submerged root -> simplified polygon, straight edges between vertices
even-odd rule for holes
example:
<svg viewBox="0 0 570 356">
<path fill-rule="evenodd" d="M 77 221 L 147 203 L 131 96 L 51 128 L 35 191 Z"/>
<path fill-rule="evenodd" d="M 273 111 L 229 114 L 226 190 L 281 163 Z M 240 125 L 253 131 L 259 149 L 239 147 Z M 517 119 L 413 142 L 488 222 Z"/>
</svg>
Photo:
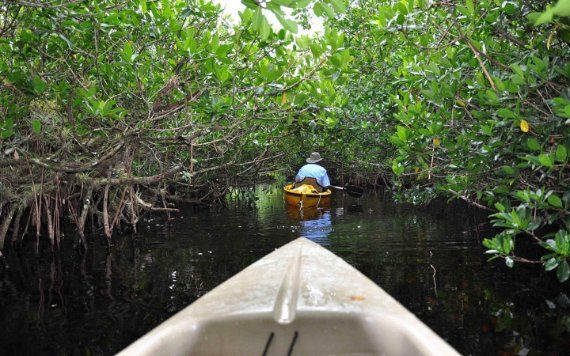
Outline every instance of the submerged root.
<svg viewBox="0 0 570 356">
<path fill-rule="evenodd" d="M 17 209 L 17 205 L 16 204 L 12 204 L 9 208 L 8 212 L 5 217 L 1 225 L 0 226 L 0 249 L 2 249 L 4 245 L 5 238 L 15 213 Z"/>
</svg>

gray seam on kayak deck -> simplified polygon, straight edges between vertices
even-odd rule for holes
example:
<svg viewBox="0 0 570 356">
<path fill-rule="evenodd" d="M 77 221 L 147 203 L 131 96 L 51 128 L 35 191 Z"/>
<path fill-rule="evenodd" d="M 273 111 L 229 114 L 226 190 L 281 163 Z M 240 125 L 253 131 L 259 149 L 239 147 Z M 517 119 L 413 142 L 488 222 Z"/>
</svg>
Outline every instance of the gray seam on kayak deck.
<svg viewBox="0 0 570 356">
<path fill-rule="evenodd" d="M 288 324 L 294 321 L 295 317 L 300 286 L 300 276 L 301 266 L 302 248 L 300 247 L 288 267 L 278 292 L 273 313 L 275 321 L 281 324 Z"/>
</svg>

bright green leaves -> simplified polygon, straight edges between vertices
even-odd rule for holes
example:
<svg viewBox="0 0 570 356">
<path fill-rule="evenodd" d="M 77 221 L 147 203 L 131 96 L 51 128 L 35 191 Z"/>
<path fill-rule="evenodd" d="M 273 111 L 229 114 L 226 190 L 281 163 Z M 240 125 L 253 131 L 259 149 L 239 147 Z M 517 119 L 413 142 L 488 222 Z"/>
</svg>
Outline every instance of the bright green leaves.
<svg viewBox="0 0 570 356">
<path fill-rule="evenodd" d="M 562 200 L 555 194 L 550 194 L 552 195 L 548 196 L 547 200 L 550 205 L 557 208 L 562 208 L 563 206 Z"/>
<path fill-rule="evenodd" d="M 501 212 L 490 215 L 495 219 L 492 220 L 493 226 L 498 227 L 505 228 L 507 233 L 516 234 L 522 231 L 530 231 L 534 230 L 539 227 L 539 224 L 532 219 L 528 209 L 521 205 L 518 209 L 513 209 L 509 212 Z"/>
<path fill-rule="evenodd" d="M 134 52 L 133 46 L 133 42 L 127 41 L 124 45 L 123 49 L 121 53 L 121 57 L 127 62 L 132 63 L 136 57 L 137 56 Z"/>
<path fill-rule="evenodd" d="M 345 0 L 331 0 L 330 2 L 332 6 L 337 13 L 342 13 L 346 11 L 346 5 Z"/>
<path fill-rule="evenodd" d="M 294 33 L 298 33 L 298 25 L 295 20 L 289 17 L 290 12 L 283 11 L 282 7 L 292 9 L 299 9 L 306 8 L 309 4 L 313 4 L 312 9 L 314 14 L 319 17 L 326 17 L 332 20 L 338 14 L 345 12 L 347 7 L 346 0 L 301 0 L 297 1 L 289 0 L 273 0 L 261 3 L 251 0 L 242 0 L 242 3 L 249 9 L 254 11 L 253 20 L 253 28 L 260 35 L 263 40 L 267 40 L 271 31 L 271 26 L 263 14 L 262 9 L 272 12 L 285 30 Z M 244 16 L 242 16 L 242 21 L 244 20 Z"/>
<path fill-rule="evenodd" d="M 231 76 L 230 70 L 228 65 L 218 65 L 214 67 L 214 71 L 216 75 L 216 76 L 221 83 L 225 83 Z"/>
<path fill-rule="evenodd" d="M 280 77 L 282 74 L 282 70 L 268 59 L 266 58 L 259 62 L 258 68 L 259 74 L 262 80 L 267 83 L 271 83 Z"/>
<path fill-rule="evenodd" d="M 352 57 L 349 50 L 347 49 L 346 49 L 342 51 L 331 56 L 330 61 L 333 65 L 335 67 L 342 70 L 347 68 L 350 64 L 353 58 Z"/>
<path fill-rule="evenodd" d="M 138 0 L 138 8 L 141 13 L 144 14 L 146 13 L 148 9 L 147 4 L 147 0 Z"/>
<path fill-rule="evenodd" d="M 406 145 L 406 140 L 407 142 L 409 130 L 405 127 L 397 125 L 396 128 L 397 130 L 396 135 L 394 135 L 390 137 L 390 141 L 397 146 L 402 146 Z"/>
<path fill-rule="evenodd" d="M 335 12 L 332 6 L 324 2 L 316 2 L 313 7 L 313 11 L 316 16 L 321 17 L 325 16 L 331 18 L 335 17 Z"/>
<path fill-rule="evenodd" d="M 188 27 L 183 33 L 183 38 L 181 42 L 181 47 L 182 49 L 191 53 L 196 53 L 198 48 L 198 44 L 196 38 L 196 29 L 193 27 Z"/>
<path fill-rule="evenodd" d="M 558 2 L 553 6 L 548 5 L 545 11 L 541 13 L 533 13 L 529 14 L 529 20 L 537 26 L 543 24 L 552 22 L 555 16 L 562 17 L 566 17 L 570 16 L 570 0 L 558 0 Z"/>
<path fill-rule="evenodd" d="M 32 79 L 32 85 L 34 90 L 36 94 L 41 94 L 46 90 L 47 86 L 46 84 L 40 77 L 36 76 Z"/>
<path fill-rule="evenodd" d="M 259 34 L 262 40 L 267 40 L 272 31 L 271 26 L 266 18 L 263 14 L 260 7 L 256 9 L 253 17 L 252 22 L 253 29 Z"/>
<path fill-rule="evenodd" d="M 396 160 L 394 160 L 392 164 L 392 170 L 395 174 L 399 176 L 405 172 L 405 167 L 400 161 Z"/>
<path fill-rule="evenodd" d="M 466 6 L 471 16 L 473 16 L 475 12 L 475 7 L 473 1 L 474 0 L 466 0 Z"/>
<path fill-rule="evenodd" d="M 483 239 L 483 245 L 489 249 L 484 253 L 494 255 L 495 255 L 488 260 L 492 260 L 499 257 L 503 257 L 507 266 L 511 268 L 514 266 L 514 261 L 510 255 L 513 250 L 515 246 L 513 236 L 510 234 L 500 234 L 490 239 Z"/>
<path fill-rule="evenodd" d="M 126 111 L 121 108 L 116 106 L 116 101 L 111 99 L 107 100 L 103 100 L 99 99 L 94 96 L 85 98 L 85 105 L 93 116 L 98 117 L 116 119 L 122 119 L 126 115 Z"/>
<path fill-rule="evenodd" d="M 570 258 L 570 235 L 567 230 L 561 229 L 554 235 L 554 239 L 549 239 L 541 243 L 542 247 L 551 252 L 541 258 L 544 263 L 544 267 L 546 271 L 557 269 L 556 273 L 558 278 L 561 282 L 567 281 L 570 276 L 570 267 L 567 260 Z"/>
<path fill-rule="evenodd" d="M 32 129 L 34 133 L 38 135 L 41 133 L 42 127 L 41 121 L 38 119 L 33 119 L 32 122 Z"/>
<path fill-rule="evenodd" d="M 538 160 L 541 165 L 548 168 L 552 168 L 554 164 L 554 160 L 551 155 L 547 154 L 541 154 L 538 156 Z"/>
<path fill-rule="evenodd" d="M 537 140 L 535 138 L 531 137 L 527 139 L 526 144 L 527 142 L 527 147 L 532 151 L 537 151 L 541 150 L 541 146 Z"/>
<path fill-rule="evenodd" d="M 13 136 L 15 132 L 14 131 L 14 123 L 13 118 L 7 117 L 9 118 L 6 118 L 2 121 L 0 121 L 0 138 L 3 139 L 7 139 Z"/>
<path fill-rule="evenodd" d="M 564 144 L 559 144 L 555 152 L 555 157 L 557 161 L 562 163 L 565 162 L 566 162 L 567 156 L 567 150 Z"/>
<path fill-rule="evenodd" d="M 507 108 L 501 108 L 497 110 L 497 114 L 501 117 L 505 119 L 513 119 L 517 118 L 517 114 L 516 114 L 511 110 Z"/>
<path fill-rule="evenodd" d="M 469 18 L 473 18 L 475 14 L 475 10 L 474 1 L 472 0 L 465 0 L 465 5 L 460 5 L 456 8 L 461 14 Z"/>
<path fill-rule="evenodd" d="M 292 20 L 287 19 L 282 13 L 279 13 L 275 12 L 275 15 L 278 20 L 285 29 L 293 33 L 297 33 L 298 31 L 298 27 L 296 22 Z"/>
</svg>

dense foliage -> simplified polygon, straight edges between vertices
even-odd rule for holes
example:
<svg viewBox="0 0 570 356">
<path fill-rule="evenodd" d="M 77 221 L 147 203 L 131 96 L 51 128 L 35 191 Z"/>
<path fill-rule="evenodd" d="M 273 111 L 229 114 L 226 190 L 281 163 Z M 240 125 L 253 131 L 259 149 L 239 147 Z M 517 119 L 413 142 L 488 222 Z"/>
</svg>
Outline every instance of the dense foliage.
<svg viewBox="0 0 570 356">
<path fill-rule="evenodd" d="M 340 125 L 363 128 L 360 136 L 366 139 L 363 150 L 351 149 L 356 160 L 390 165 L 394 174 L 393 185 L 401 197 L 420 203 L 442 193 L 465 200 L 484 209 L 493 210 L 492 221 L 502 232 L 484 242 L 489 254 L 503 258 L 510 267 L 517 261 L 543 264 L 546 270 L 556 269 L 559 280 L 564 281 L 569 277 L 570 236 L 568 156 L 570 112 L 569 88 L 570 70 L 568 43 L 570 36 L 567 18 L 556 17 L 561 8 L 567 9 L 570 3 L 563 0 L 543 14 L 538 13 L 546 6 L 545 2 L 529 1 L 374 1 L 362 0 L 343 18 L 335 22 L 335 27 L 346 31 L 347 43 L 355 60 L 353 67 L 358 71 L 343 91 L 350 102 L 343 108 L 345 115 Z M 515 251 L 515 241 L 518 236 L 531 239 L 544 248 L 544 256 L 539 260 L 518 256 Z M 534 22 L 554 21 L 536 28 Z"/>
<path fill-rule="evenodd" d="M 99 223 L 109 240 L 114 227 L 129 224 L 135 227 L 140 210 L 172 210 L 167 201 L 211 202 L 223 196 L 231 185 L 253 181 L 277 168 L 291 145 L 283 136 L 286 127 L 311 117 L 327 94 L 332 75 L 342 69 L 343 63 L 330 61 L 332 56 L 345 55 L 341 50 L 343 38 L 332 31 L 315 40 L 304 38 L 300 46 L 294 46 L 291 32 L 272 30 L 259 8 L 242 12 L 240 23 L 234 26 L 222 17 L 220 7 L 207 1 L 147 0 L 63 1 L 11 1 L 0 5 L 0 133 L 2 149 L 0 248 L 11 225 L 14 243 L 18 240 L 22 217 L 29 211 L 37 238 L 45 233 L 54 244 L 58 240 L 60 216 L 69 215 L 82 235 L 88 216 Z"/>
<path fill-rule="evenodd" d="M 108 238 L 120 221 L 135 226 L 139 209 L 169 209 L 168 200 L 210 201 L 225 194 L 229 186 L 258 179 L 262 175 L 278 176 L 300 162 L 295 159 L 316 147 L 322 151 L 339 180 L 350 172 L 351 178 L 392 187 L 398 198 L 422 203 L 438 195 L 458 198 L 490 211 L 492 222 L 501 232 L 483 242 L 493 258 L 502 258 L 511 268 L 515 262 L 535 263 L 555 271 L 562 282 L 570 277 L 570 201 L 568 163 L 570 104 L 569 78 L 570 1 L 490 0 L 441 1 L 419 0 L 302 0 L 241 1 L 247 6 L 236 26 L 221 18 L 218 6 L 199 0 L 63 1 L 12 1 L 0 6 L 0 77 L 0 130 L 2 149 L 0 247 L 11 225 L 16 237 L 20 219 L 29 207 L 38 237 L 43 225 L 54 241 L 53 223 L 64 208 L 70 212 L 81 236 L 88 213 L 101 223 Z M 326 32 L 313 38 L 295 34 L 313 15 L 325 18 Z M 530 239 L 543 251 L 542 258 L 518 255 L 515 242 L 519 238 Z M 272 11 L 284 28 L 276 32 L 265 16 Z M 159 197 L 159 206 L 143 201 Z"/>
</svg>

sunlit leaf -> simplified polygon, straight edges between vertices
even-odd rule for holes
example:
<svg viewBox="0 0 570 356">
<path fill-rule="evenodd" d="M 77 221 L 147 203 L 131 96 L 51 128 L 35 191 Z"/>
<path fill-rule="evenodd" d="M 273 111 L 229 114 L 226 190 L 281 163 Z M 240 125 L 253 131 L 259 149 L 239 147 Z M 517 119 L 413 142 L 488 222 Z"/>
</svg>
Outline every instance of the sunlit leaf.
<svg viewBox="0 0 570 356">
<path fill-rule="evenodd" d="M 546 271 L 550 271 L 554 269 L 559 265 L 559 261 L 555 257 L 551 257 L 553 258 L 548 259 L 544 266 L 544 267 Z"/>
<path fill-rule="evenodd" d="M 538 158 L 539 161 L 542 165 L 550 168 L 551 167 L 554 165 L 554 162 L 551 156 L 546 154 L 540 154 Z"/>
<path fill-rule="evenodd" d="M 39 94 L 43 93 L 46 89 L 46 84 L 40 77 L 36 76 L 32 79 L 32 84 L 35 92 Z"/>
<path fill-rule="evenodd" d="M 282 15 L 277 13 L 275 13 L 276 18 L 277 18 L 284 28 L 293 33 L 297 33 L 298 31 L 297 23 L 295 21 L 287 19 Z"/>
<path fill-rule="evenodd" d="M 551 194 L 547 199 L 548 203 L 553 206 L 558 208 L 562 208 L 563 206 L 562 200 L 557 195 L 553 194 Z"/>
<path fill-rule="evenodd" d="M 567 157 L 567 150 L 564 144 L 559 144 L 556 151 L 555 155 L 556 159 L 560 162 L 565 162 L 565 161 Z"/>
</svg>

